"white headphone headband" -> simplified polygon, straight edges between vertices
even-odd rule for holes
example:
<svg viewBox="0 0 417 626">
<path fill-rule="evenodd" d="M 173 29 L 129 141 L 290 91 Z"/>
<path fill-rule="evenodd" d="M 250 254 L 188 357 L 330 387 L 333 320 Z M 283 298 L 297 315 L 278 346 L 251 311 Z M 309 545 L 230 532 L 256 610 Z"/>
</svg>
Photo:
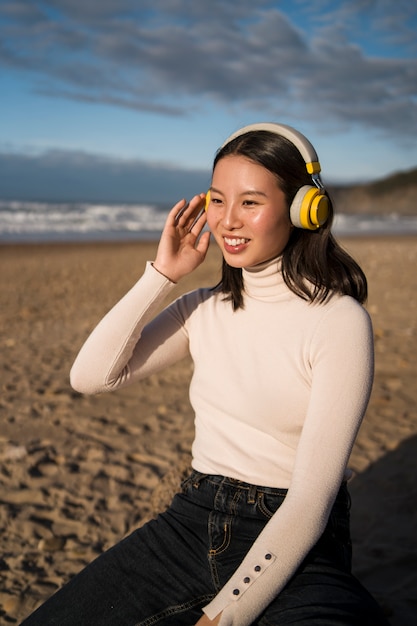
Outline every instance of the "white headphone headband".
<svg viewBox="0 0 417 626">
<path fill-rule="evenodd" d="M 312 175 L 320 172 L 321 168 L 316 151 L 307 138 L 298 131 L 290 126 L 268 122 L 248 125 L 238 130 L 228 137 L 221 147 L 226 146 L 229 142 L 246 133 L 254 131 L 268 131 L 284 137 L 293 143 L 298 150 L 305 161 L 308 173 Z"/>
</svg>

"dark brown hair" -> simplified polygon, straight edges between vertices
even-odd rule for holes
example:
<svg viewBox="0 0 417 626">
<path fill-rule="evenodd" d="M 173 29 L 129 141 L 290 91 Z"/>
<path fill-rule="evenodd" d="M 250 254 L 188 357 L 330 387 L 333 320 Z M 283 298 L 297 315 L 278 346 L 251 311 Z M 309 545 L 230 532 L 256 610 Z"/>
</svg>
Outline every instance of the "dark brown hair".
<svg viewBox="0 0 417 626">
<path fill-rule="evenodd" d="M 333 206 L 329 197 L 329 216 L 325 225 L 314 231 L 297 228 L 293 228 L 290 238 L 282 254 L 282 271 L 284 280 L 290 290 L 303 299 L 313 302 L 323 302 L 334 293 L 351 296 L 361 303 L 367 299 L 367 282 L 363 271 L 350 255 L 340 246 L 331 233 L 333 217 Z M 236 138 L 221 148 L 216 155 L 212 170 L 223 157 L 234 155 L 243 156 L 267 169 L 276 177 L 278 185 L 284 193 L 289 208 L 297 191 L 304 185 L 311 185 L 312 181 L 303 158 L 296 147 L 287 139 L 275 133 L 267 131 L 251 131 Z M 215 288 L 226 294 L 226 299 L 232 300 L 233 309 L 243 308 L 243 294 L 244 288 L 241 268 L 230 267 L 223 258 L 222 279 Z"/>
</svg>

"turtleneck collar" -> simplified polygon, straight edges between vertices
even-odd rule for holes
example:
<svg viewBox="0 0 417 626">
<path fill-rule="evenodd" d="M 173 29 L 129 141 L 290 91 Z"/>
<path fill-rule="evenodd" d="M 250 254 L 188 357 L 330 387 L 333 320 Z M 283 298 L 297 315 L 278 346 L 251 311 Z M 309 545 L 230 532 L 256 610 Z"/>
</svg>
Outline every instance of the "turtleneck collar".
<svg viewBox="0 0 417 626">
<path fill-rule="evenodd" d="M 245 294 L 251 298 L 271 302 L 281 300 L 286 297 L 291 293 L 284 281 L 281 270 L 281 256 L 249 268 L 243 268 L 242 273 L 244 282 Z"/>
</svg>

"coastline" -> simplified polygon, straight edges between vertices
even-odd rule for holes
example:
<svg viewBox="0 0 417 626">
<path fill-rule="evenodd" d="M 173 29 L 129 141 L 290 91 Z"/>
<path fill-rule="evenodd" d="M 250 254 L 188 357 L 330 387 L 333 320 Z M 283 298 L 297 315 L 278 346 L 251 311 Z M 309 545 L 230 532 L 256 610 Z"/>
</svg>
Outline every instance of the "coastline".
<svg viewBox="0 0 417 626">
<path fill-rule="evenodd" d="M 81 567 L 152 514 L 152 494 L 162 475 L 189 454 L 193 426 L 187 391 L 191 365 L 188 359 L 137 386 L 104 396 L 83 397 L 70 390 L 68 372 L 81 345 L 98 320 L 142 274 L 146 261 L 152 259 L 158 243 L 152 241 L 10 244 L 0 246 L 0 345 L 2 349 L 2 376 L 0 452 L 0 542 L 2 555 L 0 573 L 0 622 L 16 623 Z M 393 626 L 411 626 L 417 584 L 417 543 L 415 539 L 417 478 L 414 467 L 417 450 L 417 391 L 414 380 L 417 369 L 417 236 L 367 236 L 339 238 L 342 244 L 362 266 L 369 280 L 368 308 L 374 324 L 376 364 L 375 381 L 370 404 L 350 460 L 355 476 L 350 485 L 353 500 L 352 527 L 355 573 L 383 605 Z M 201 285 L 216 285 L 220 276 L 221 255 L 212 242 L 206 263 L 178 286 L 170 298 Z"/>
</svg>

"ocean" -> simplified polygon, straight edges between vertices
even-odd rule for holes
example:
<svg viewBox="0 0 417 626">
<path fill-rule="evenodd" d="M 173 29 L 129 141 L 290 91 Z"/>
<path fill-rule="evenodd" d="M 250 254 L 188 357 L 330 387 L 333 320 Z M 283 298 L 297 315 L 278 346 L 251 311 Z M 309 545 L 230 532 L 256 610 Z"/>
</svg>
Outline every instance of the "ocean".
<svg viewBox="0 0 417 626">
<path fill-rule="evenodd" d="M 170 207 L 166 205 L 150 204 L 100 204 L 78 203 L 51 203 L 20 201 L 0 201 L 0 244 L 17 243 L 127 241 L 158 240 Z M 399 216 L 394 214 L 386 216 L 341 214 L 336 216 L 333 231 L 336 236 L 396 235 L 417 234 L 417 216 Z"/>
</svg>

